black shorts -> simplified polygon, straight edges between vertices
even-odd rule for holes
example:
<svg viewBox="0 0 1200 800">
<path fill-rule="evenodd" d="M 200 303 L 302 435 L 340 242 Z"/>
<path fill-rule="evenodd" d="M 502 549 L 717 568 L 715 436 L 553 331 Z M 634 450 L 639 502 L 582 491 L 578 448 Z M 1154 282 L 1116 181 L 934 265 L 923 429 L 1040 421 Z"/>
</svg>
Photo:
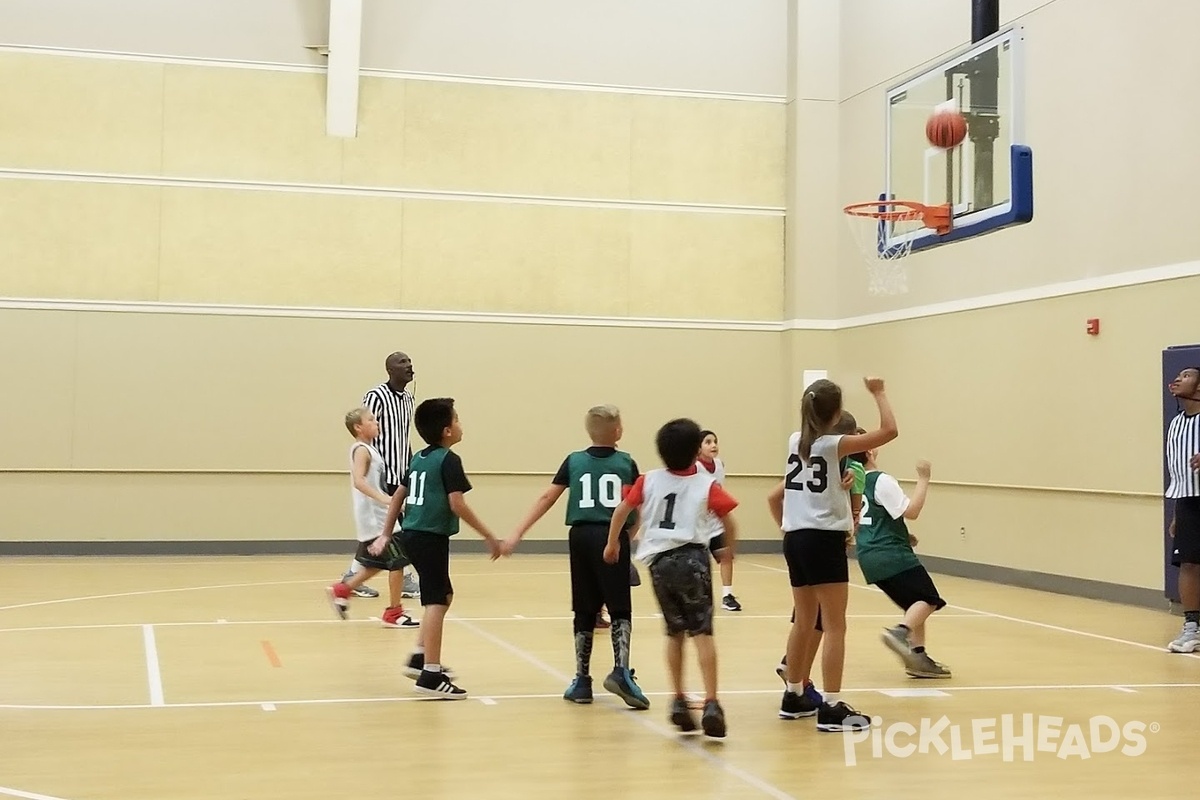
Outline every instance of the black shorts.
<svg viewBox="0 0 1200 800">
<path fill-rule="evenodd" d="M 449 605 L 449 600 L 453 593 L 449 572 L 449 535 L 420 531 L 403 531 L 401 535 L 404 549 L 418 576 L 420 588 L 421 606 L 442 605 Z"/>
<path fill-rule="evenodd" d="M 849 582 L 848 560 L 846 550 L 846 533 L 836 531 L 801 529 L 785 532 L 783 542 L 783 550 L 789 573 L 790 584 L 793 588 Z"/>
<path fill-rule="evenodd" d="M 713 634 L 713 593 L 709 551 L 705 546 L 698 544 L 689 544 L 666 552 L 654 558 L 649 567 L 653 587 L 664 621 L 667 635 L 674 636 L 685 634 L 692 636 Z"/>
<path fill-rule="evenodd" d="M 569 531 L 569 558 L 571 582 L 572 608 L 575 614 L 575 627 L 577 632 L 594 630 L 597 615 L 603 606 L 607 608 L 611 620 L 631 619 L 631 576 L 630 545 L 627 531 L 619 536 L 619 558 L 615 564 L 607 564 L 602 557 L 607 543 L 609 526 L 602 523 L 580 523 L 572 526 Z"/>
<path fill-rule="evenodd" d="M 1177 567 L 1183 564 L 1200 564 L 1200 496 L 1175 499 L 1174 511 L 1175 517 L 1175 531 L 1171 564 Z"/>
<path fill-rule="evenodd" d="M 903 571 L 889 578 L 877 581 L 875 585 L 879 587 L 897 606 L 906 611 L 917 602 L 925 602 L 933 606 L 936 611 L 946 606 L 946 601 L 941 598 L 927 570 L 922 566 L 916 566 Z"/>
<path fill-rule="evenodd" d="M 404 554 L 400 533 L 395 533 L 381 555 L 377 557 L 370 554 L 368 549 L 374 540 L 359 542 L 355 556 L 355 560 L 365 568 L 386 571 L 395 571 L 402 570 L 410 563 Z"/>
<path fill-rule="evenodd" d="M 715 557 L 717 552 L 725 548 L 726 546 L 724 532 L 711 538 L 708 546 L 710 551 Z"/>
<path fill-rule="evenodd" d="M 814 629 L 819 632 L 823 632 L 822 620 L 820 608 L 818 606 L 818 611 L 815 623 Z M 795 622 L 795 609 L 793 608 L 790 621 L 793 625 Z"/>
</svg>

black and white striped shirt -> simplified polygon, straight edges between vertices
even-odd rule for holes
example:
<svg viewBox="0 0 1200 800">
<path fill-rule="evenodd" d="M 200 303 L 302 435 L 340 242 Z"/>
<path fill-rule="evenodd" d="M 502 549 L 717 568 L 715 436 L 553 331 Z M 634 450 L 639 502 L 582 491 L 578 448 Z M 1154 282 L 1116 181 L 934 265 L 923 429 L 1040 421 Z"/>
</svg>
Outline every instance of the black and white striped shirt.
<svg viewBox="0 0 1200 800">
<path fill-rule="evenodd" d="M 1193 456 L 1200 453 L 1200 413 L 1189 416 L 1181 412 L 1169 424 L 1165 447 L 1167 464 L 1170 483 L 1165 494 L 1166 498 L 1200 497 L 1200 473 L 1191 467 L 1190 461 Z"/>
<path fill-rule="evenodd" d="M 363 401 L 364 406 L 371 410 L 378 421 L 380 434 L 372 444 L 382 455 L 384 463 L 384 480 L 391 485 L 398 485 L 407 473 L 412 456 L 410 444 L 410 433 L 414 409 L 414 397 L 406 391 L 396 392 L 387 382 L 367 391 Z"/>
</svg>

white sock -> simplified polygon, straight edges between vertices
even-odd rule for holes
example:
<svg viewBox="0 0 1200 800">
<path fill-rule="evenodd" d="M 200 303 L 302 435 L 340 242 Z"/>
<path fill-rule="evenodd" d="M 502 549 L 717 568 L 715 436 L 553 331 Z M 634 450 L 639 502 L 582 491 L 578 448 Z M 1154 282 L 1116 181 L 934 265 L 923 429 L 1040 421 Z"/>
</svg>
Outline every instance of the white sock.
<svg viewBox="0 0 1200 800">
<path fill-rule="evenodd" d="M 428 663 L 424 665 L 424 670 L 433 673 L 440 673 L 442 670 L 441 665 L 435 664 L 428 664 Z"/>
<path fill-rule="evenodd" d="M 787 685 L 787 691 L 798 694 L 802 694 L 804 690 L 804 683 L 792 683 L 788 682 Z"/>
<path fill-rule="evenodd" d="M 723 597 L 729 596 L 733 594 L 733 588 L 730 584 L 730 586 L 723 586 Z"/>
<path fill-rule="evenodd" d="M 425 647 L 421 645 L 417 645 L 414 649 L 414 654 L 424 655 L 425 651 Z"/>
<path fill-rule="evenodd" d="M 824 701 L 827 705 L 831 706 L 835 706 L 840 700 L 840 693 L 826 693 L 824 696 Z"/>
</svg>

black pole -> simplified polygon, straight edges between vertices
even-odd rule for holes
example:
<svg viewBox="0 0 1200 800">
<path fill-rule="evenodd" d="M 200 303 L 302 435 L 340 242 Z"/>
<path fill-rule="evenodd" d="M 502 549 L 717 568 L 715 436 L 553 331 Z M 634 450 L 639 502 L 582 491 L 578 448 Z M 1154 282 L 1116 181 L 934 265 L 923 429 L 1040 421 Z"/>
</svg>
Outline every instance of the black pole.
<svg viewBox="0 0 1200 800">
<path fill-rule="evenodd" d="M 996 33 L 999 29 L 999 0 L 972 0 L 972 43 L 978 42 Z"/>
</svg>

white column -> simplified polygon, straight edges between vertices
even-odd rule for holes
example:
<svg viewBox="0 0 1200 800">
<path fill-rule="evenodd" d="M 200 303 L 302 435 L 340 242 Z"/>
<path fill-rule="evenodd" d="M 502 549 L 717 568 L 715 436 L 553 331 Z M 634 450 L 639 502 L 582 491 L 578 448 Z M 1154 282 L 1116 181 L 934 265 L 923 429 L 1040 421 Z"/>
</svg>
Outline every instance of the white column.
<svg viewBox="0 0 1200 800">
<path fill-rule="evenodd" d="M 357 127 L 363 0 L 330 0 L 327 81 L 327 135 L 352 138 L 356 136 Z"/>
</svg>

